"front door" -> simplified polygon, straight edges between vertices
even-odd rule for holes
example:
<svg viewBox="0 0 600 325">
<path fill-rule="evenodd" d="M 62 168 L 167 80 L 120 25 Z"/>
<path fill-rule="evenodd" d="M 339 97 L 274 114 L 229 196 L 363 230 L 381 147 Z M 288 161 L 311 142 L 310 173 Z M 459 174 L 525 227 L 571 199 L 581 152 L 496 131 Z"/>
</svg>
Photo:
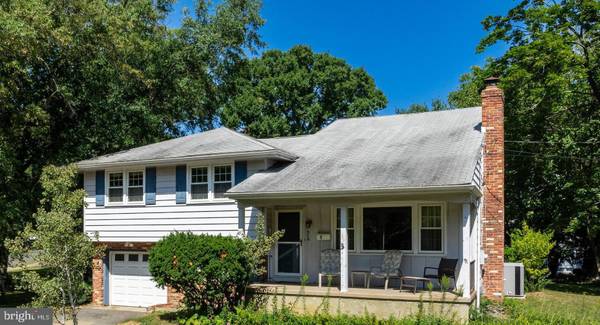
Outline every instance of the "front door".
<svg viewBox="0 0 600 325">
<path fill-rule="evenodd" d="M 284 234 L 279 240 L 277 244 L 277 273 L 283 275 L 300 275 L 301 271 L 301 213 L 298 211 L 285 212 L 281 211 L 277 213 L 277 230 L 284 230 Z"/>
</svg>

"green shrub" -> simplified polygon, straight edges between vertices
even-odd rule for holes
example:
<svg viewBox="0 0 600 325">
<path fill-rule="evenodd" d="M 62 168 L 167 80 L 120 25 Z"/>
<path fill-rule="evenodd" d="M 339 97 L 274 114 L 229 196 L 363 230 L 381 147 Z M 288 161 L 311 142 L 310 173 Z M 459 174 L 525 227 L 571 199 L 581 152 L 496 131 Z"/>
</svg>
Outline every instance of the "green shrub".
<svg viewBox="0 0 600 325">
<path fill-rule="evenodd" d="M 539 232 L 531 229 L 524 223 L 521 229 L 517 229 L 510 234 L 511 246 L 505 249 L 505 255 L 508 261 L 513 262 L 521 262 L 524 264 L 526 276 L 526 289 L 529 291 L 538 291 L 544 288 L 550 282 L 548 278 L 549 272 L 548 268 L 545 262 L 550 250 L 556 245 L 552 240 L 553 234 L 551 231 L 547 232 Z"/>
<path fill-rule="evenodd" d="M 251 275 L 251 267 L 245 250 L 246 246 L 243 240 L 235 237 L 196 235 L 189 233 L 174 233 L 162 239 L 149 251 L 149 269 L 156 282 L 161 286 L 168 286 L 183 294 L 184 298 L 183 302 L 187 307 L 209 315 L 220 312 L 223 308 L 232 308 L 242 299 Z"/>
<path fill-rule="evenodd" d="M 456 322 L 439 317 L 428 315 L 422 315 L 408 316 L 400 319 L 396 318 L 378 319 L 372 315 L 362 315 L 358 316 L 342 314 L 331 315 L 333 314 L 320 313 L 315 315 L 305 314 L 297 314 L 292 312 L 288 309 L 283 309 L 271 312 L 262 309 L 242 308 L 236 308 L 235 311 L 226 311 L 213 317 L 200 316 L 196 314 L 189 318 L 180 320 L 180 324 L 185 325 L 231 324 L 242 325 L 278 325 L 282 324 L 299 325 L 312 325 L 314 324 L 325 325 L 424 325 L 428 324 L 445 325 L 456 324 Z"/>
</svg>

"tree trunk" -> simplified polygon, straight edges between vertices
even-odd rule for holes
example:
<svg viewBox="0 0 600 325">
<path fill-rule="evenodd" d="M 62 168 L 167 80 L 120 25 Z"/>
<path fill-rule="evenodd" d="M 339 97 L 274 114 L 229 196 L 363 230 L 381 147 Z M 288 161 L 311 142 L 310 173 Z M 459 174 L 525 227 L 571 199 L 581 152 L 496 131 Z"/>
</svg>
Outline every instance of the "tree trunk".
<svg viewBox="0 0 600 325">
<path fill-rule="evenodd" d="M 589 228 L 586 231 L 586 240 L 584 253 L 583 264 L 582 268 L 584 273 L 586 277 L 594 279 L 598 277 L 599 269 L 599 256 L 600 250 L 598 247 L 598 243 L 595 242 L 595 237 L 590 233 Z"/>
<path fill-rule="evenodd" d="M 600 272 L 600 240 L 600 236 L 596 236 L 597 238 L 592 242 L 593 250 L 593 255 L 595 259 L 595 274 L 594 278 L 598 279 Z"/>
<path fill-rule="evenodd" d="M 8 261 L 9 255 L 8 251 L 3 242 L 0 241 L 0 296 L 4 295 L 5 292 L 8 291 L 9 282 L 8 271 L 7 272 L 8 265 Z"/>
</svg>

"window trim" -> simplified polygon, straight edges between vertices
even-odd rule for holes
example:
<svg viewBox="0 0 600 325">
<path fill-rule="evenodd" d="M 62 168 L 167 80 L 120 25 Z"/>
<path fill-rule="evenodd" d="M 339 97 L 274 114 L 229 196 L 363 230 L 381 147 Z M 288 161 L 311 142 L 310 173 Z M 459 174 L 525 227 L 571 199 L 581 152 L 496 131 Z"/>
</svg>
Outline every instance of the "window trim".
<svg viewBox="0 0 600 325">
<path fill-rule="evenodd" d="M 145 206 L 146 198 L 146 175 L 145 168 L 141 167 L 135 167 L 137 168 L 119 169 L 111 169 L 105 170 L 105 202 L 105 206 Z M 129 174 L 134 172 L 141 172 L 143 179 L 142 189 L 143 193 L 141 201 L 136 201 L 130 202 L 128 194 L 129 186 Z M 111 202 L 109 197 L 110 181 L 110 174 L 121 173 L 123 176 L 123 200 L 120 202 Z"/>
<path fill-rule="evenodd" d="M 214 202 L 229 202 L 234 201 L 226 197 L 222 198 L 214 198 L 214 167 L 229 166 L 231 169 L 231 186 L 234 187 L 235 173 L 234 163 L 230 162 L 216 162 L 214 163 L 206 163 L 188 164 L 186 172 L 186 183 L 187 191 L 186 195 L 187 199 L 186 201 L 188 204 L 192 204 Z M 207 199 L 198 199 L 192 200 L 191 195 L 191 169 L 200 167 L 207 168 L 208 174 L 208 195 Z"/>
<path fill-rule="evenodd" d="M 442 202 L 438 203 L 421 203 L 417 205 L 418 211 L 417 219 L 418 225 L 418 253 L 421 254 L 446 255 L 447 225 L 447 213 L 446 204 Z M 441 229 L 441 250 L 437 251 L 429 250 L 423 250 L 421 247 L 421 235 L 423 229 Z M 431 207 L 433 206 L 439 206 L 441 215 L 441 227 L 422 227 L 422 207 Z"/>
<path fill-rule="evenodd" d="M 333 205 L 331 213 L 331 227 L 332 231 L 331 232 L 331 248 L 336 250 L 337 238 L 337 209 L 340 208 L 345 207 L 354 209 L 354 226 L 348 229 L 354 229 L 354 249 L 348 249 L 348 252 L 354 253 L 359 252 L 358 245 L 358 228 L 357 224 L 358 220 L 358 211 L 359 207 L 351 205 L 347 206 Z"/>
</svg>

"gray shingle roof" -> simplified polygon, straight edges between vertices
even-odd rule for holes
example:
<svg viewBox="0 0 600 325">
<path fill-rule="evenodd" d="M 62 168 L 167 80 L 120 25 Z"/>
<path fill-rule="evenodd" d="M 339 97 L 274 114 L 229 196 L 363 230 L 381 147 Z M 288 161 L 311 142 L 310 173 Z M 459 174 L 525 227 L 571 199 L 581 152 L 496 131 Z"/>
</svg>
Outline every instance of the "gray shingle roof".
<svg viewBox="0 0 600 325">
<path fill-rule="evenodd" d="M 256 173 L 228 191 L 234 198 L 236 194 L 265 193 L 294 193 L 328 191 L 364 191 L 381 189 L 410 188 L 463 185 L 471 184 L 482 144 L 481 121 L 481 109 L 476 107 L 444 111 L 376 117 L 343 119 L 337 121 L 314 135 L 285 138 L 262 139 L 263 142 L 300 156 L 295 162 L 278 163 L 267 171 Z"/>
<path fill-rule="evenodd" d="M 269 157 L 286 160 L 294 160 L 295 156 L 282 150 L 250 137 L 223 127 L 217 129 L 144 146 L 131 149 L 78 162 L 77 164 L 80 169 L 85 169 L 139 163 L 184 161 L 194 159 L 228 157 Z"/>
</svg>

